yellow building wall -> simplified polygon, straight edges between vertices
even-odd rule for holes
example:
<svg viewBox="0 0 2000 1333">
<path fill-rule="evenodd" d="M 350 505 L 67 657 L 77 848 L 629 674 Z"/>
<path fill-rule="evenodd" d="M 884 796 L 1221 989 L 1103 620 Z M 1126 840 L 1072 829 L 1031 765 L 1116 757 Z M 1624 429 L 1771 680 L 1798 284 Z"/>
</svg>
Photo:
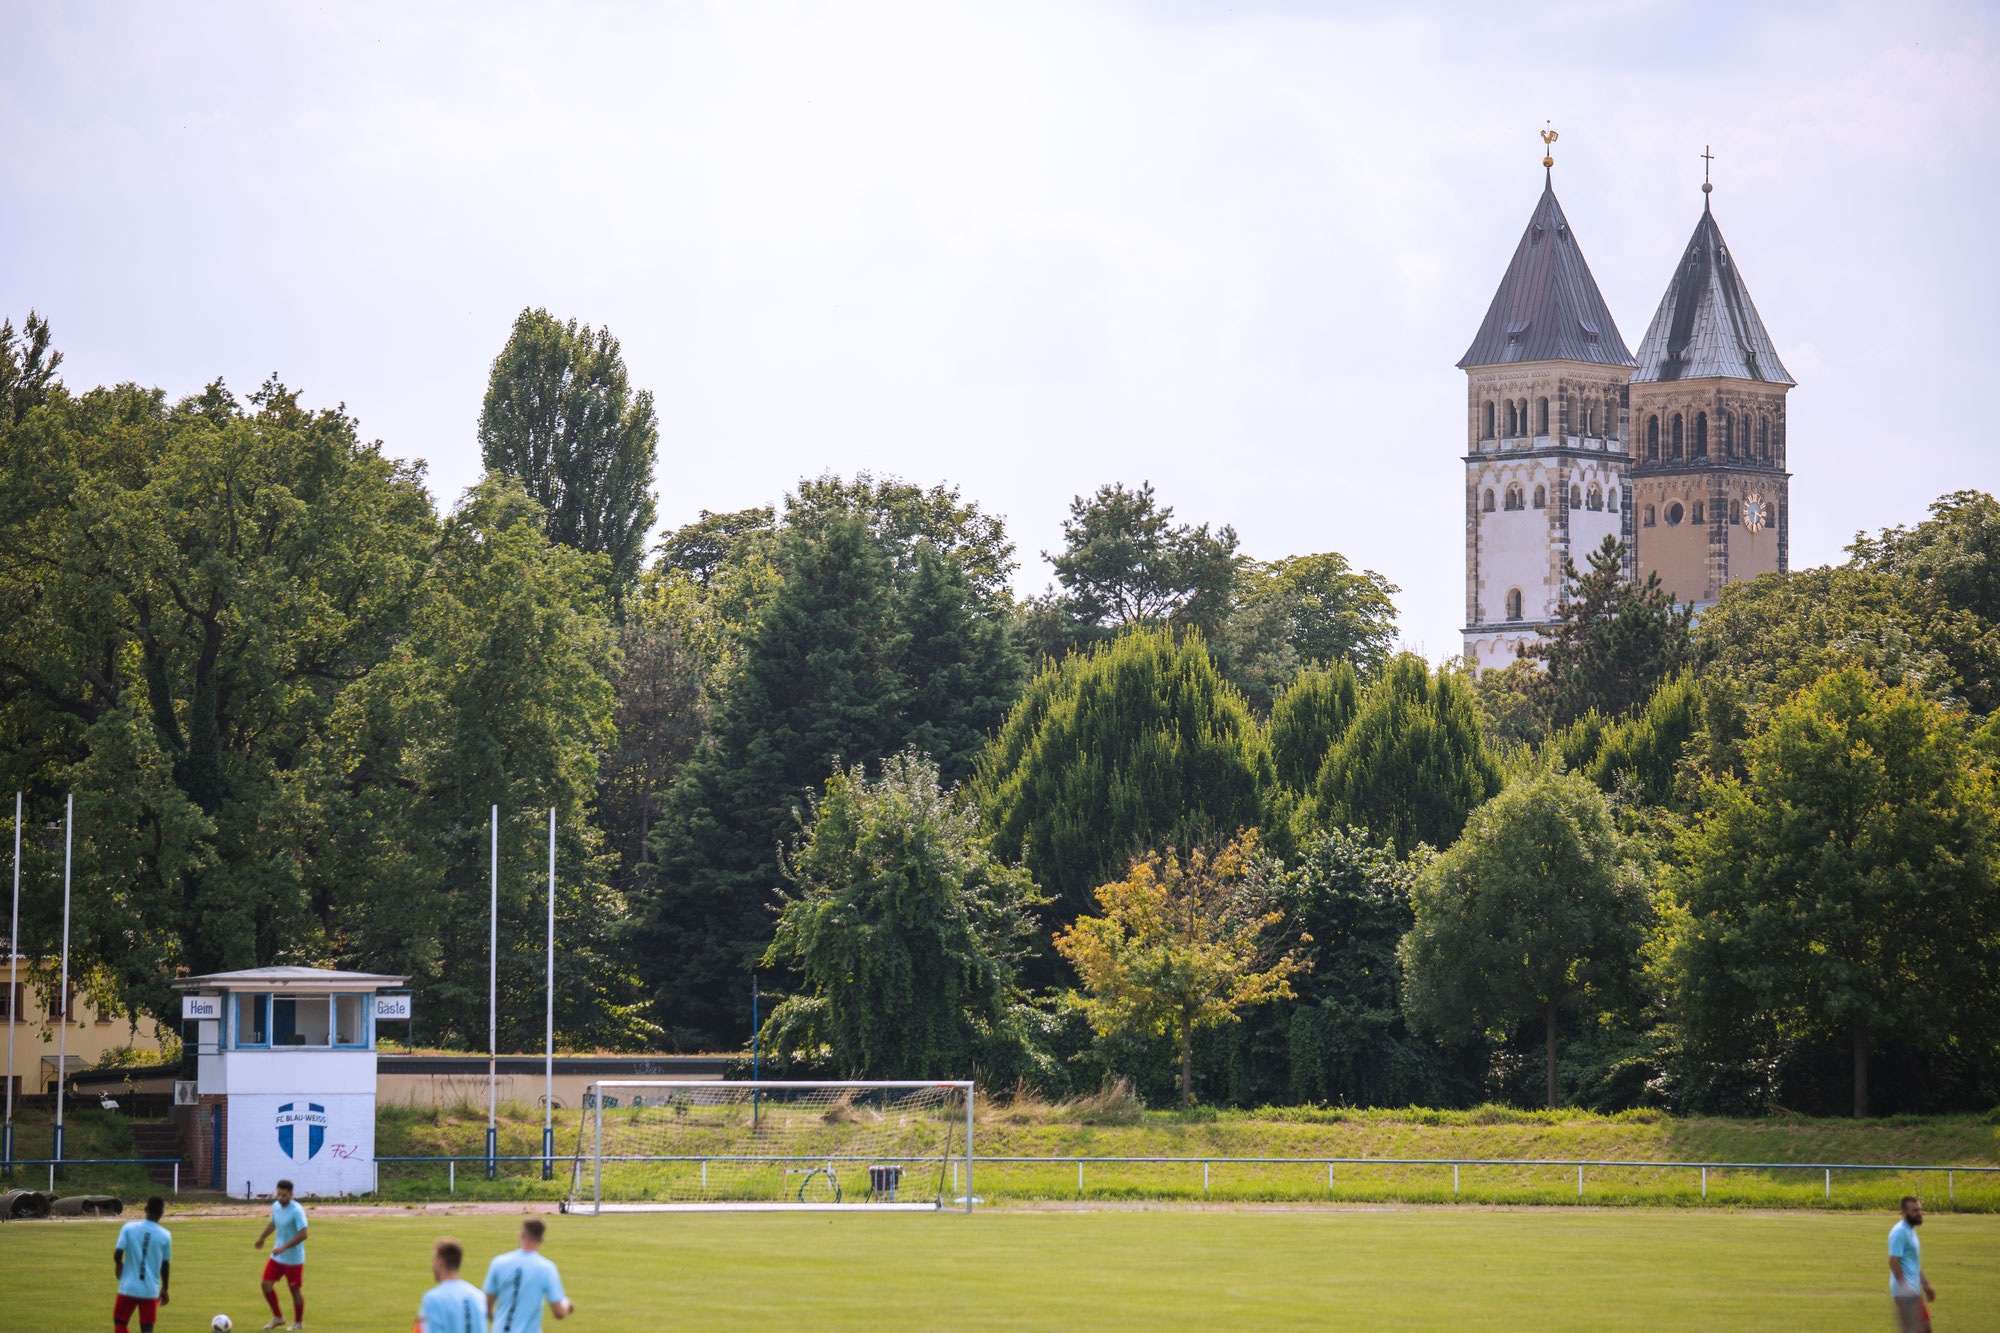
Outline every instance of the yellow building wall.
<svg viewBox="0 0 2000 1333">
<path fill-rule="evenodd" d="M 98 1064 L 108 1052 L 123 1046 L 157 1054 L 163 1046 L 158 1025 L 151 1019 L 140 1019 L 136 1029 L 125 1015 L 100 1010 L 72 985 L 72 1017 L 65 1028 L 50 1015 L 47 995 L 28 981 L 30 959 L 19 959 L 15 997 L 19 1002 L 7 1002 L 5 1021 L 0 1021 L 0 1042 L 11 1033 L 16 1091 L 23 1093 L 45 1093 L 54 1091 L 59 1043 L 71 1072 Z M 0 965 L 0 998 L 4 998 L 13 971 Z"/>
</svg>

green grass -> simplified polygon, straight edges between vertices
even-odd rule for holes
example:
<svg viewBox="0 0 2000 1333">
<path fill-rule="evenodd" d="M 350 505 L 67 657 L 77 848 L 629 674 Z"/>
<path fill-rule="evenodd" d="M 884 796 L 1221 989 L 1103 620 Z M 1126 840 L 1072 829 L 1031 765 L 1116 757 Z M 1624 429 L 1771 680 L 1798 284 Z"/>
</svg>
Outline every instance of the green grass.
<svg viewBox="0 0 2000 1333">
<path fill-rule="evenodd" d="M 1133 1200 L 1577 1204 L 1575 1169 L 1560 1167 L 1465 1167 L 1455 1195 L 1449 1166 L 1338 1166 L 1330 1187 L 1325 1166 L 1239 1164 L 1221 1159 L 1257 1157 L 1584 1159 L 2000 1165 L 2000 1125 L 1993 1116 L 1907 1117 L 1862 1121 L 1784 1117 L 1758 1121 L 1671 1117 L 1658 1113 L 1530 1112 L 1491 1107 L 1465 1111 L 1355 1111 L 1282 1108 L 1242 1112 L 1145 1112 L 1130 1124 L 1094 1125 L 1040 1112 L 1016 1115 L 1002 1107 L 980 1116 L 976 1148 L 983 1159 L 1008 1156 L 1164 1157 L 1214 1158 L 1205 1190 L 1200 1164 L 1086 1164 L 1081 1194 L 1074 1165 L 1015 1165 L 981 1161 L 976 1179 L 980 1196 L 997 1201 Z M 1835 1172 L 1830 1200 L 1820 1171 L 1711 1171 L 1704 1200 L 1699 1171 L 1593 1167 L 1585 1172 L 1585 1204 L 1882 1210 L 1904 1193 L 1921 1193 L 1936 1211 L 2000 1212 L 2000 1175 L 1958 1175 L 1954 1181 L 1920 1172 Z M 461 1164 L 452 1196 L 442 1167 L 383 1165 L 381 1179 L 384 1199 L 550 1200 L 567 1195 L 567 1170 L 545 1183 L 533 1164 L 515 1163 L 489 1183 L 472 1164 Z M 482 1154 L 484 1108 L 429 1110 L 383 1107 L 378 1124 L 379 1155 Z M 519 1107 L 501 1109 L 501 1154 L 539 1153 L 540 1115 Z M 571 1111 L 558 1118 L 558 1154 L 574 1151 L 577 1115 Z"/>
<path fill-rule="evenodd" d="M 1884 1215 L 1465 1209 L 1388 1212 L 1167 1210 L 871 1216 L 640 1216 L 551 1218 L 550 1249 L 580 1310 L 565 1331 L 675 1326 L 1055 1328 L 1374 1327 L 1875 1330 L 1888 1327 Z M 429 1243 L 446 1232 L 466 1242 L 475 1281 L 489 1256 L 510 1245 L 516 1219 L 506 1215 L 420 1216 L 388 1208 L 373 1216 L 316 1215 L 308 1248 L 308 1326 L 323 1331 L 406 1328 L 426 1284 Z M 0 1226 L 0 1307 L 9 1328 L 87 1328 L 108 1312 L 113 1223 L 83 1222 Z M 159 1328 L 197 1330 L 218 1310 L 253 1328 L 265 1313 L 255 1284 L 262 1258 L 248 1248 L 261 1220 L 249 1212 L 233 1218 L 167 1218 L 175 1234 L 174 1298 Z M 1924 1228 L 1926 1268 L 1937 1288 L 1940 1329 L 2000 1329 L 2000 1217 L 1934 1216 Z"/>
</svg>

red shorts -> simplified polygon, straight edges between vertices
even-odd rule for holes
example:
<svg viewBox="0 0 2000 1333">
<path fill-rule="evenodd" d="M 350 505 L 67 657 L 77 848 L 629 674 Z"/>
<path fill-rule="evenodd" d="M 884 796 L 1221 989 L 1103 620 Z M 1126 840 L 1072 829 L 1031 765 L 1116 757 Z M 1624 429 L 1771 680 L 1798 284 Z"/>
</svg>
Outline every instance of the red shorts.
<svg viewBox="0 0 2000 1333">
<path fill-rule="evenodd" d="M 282 1276 L 287 1285 L 294 1289 L 301 1288 L 303 1279 L 303 1264 L 283 1264 L 274 1259 L 267 1259 L 262 1276 L 263 1282 L 275 1282 Z"/>
<path fill-rule="evenodd" d="M 151 1325 L 157 1322 L 158 1298 L 141 1298 L 120 1294 L 116 1298 L 114 1308 L 114 1323 L 121 1325 L 129 1323 L 133 1314 L 137 1312 L 140 1324 Z"/>
</svg>

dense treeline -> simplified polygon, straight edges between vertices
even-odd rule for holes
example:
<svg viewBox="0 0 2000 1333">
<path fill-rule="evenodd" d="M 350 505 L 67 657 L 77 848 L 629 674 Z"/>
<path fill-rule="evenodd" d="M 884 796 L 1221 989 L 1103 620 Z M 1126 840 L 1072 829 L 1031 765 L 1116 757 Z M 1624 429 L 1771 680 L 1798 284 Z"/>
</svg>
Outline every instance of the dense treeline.
<svg viewBox="0 0 2000 1333">
<path fill-rule="evenodd" d="M 500 807 L 503 1042 L 538 1038 L 548 811 L 556 810 L 559 1040 L 576 1047 L 744 1049 L 753 974 L 764 992 L 764 1049 L 800 1069 L 879 1076 L 966 1074 L 1063 1093 L 1127 1075 L 1152 1099 L 1462 1104 L 1481 1099 L 1715 1110 L 1940 1110 L 2000 1100 L 2000 503 L 1975 492 L 1944 497 L 1924 524 L 1856 539 L 1848 564 L 1734 585 L 1697 618 L 1656 584 L 1627 584 L 1616 542 L 1587 555 L 1539 659 L 1482 674 L 1394 653 L 1394 585 L 1330 552 L 1252 562 L 1231 529 L 1182 524 L 1147 484 L 1074 498 L 1048 592 L 1017 601 L 1005 524 L 952 489 L 868 475 L 808 478 L 764 508 L 708 513 L 645 548 L 658 429 L 610 334 L 526 310 L 496 359 L 478 430 L 488 476 L 441 515 L 422 475 L 274 379 L 243 400 L 218 383 L 179 403 L 139 386 L 69 391 L 45 321 L 0 329 L 0 780 L 30 793 L 23 941 L 47 957 L 59 926 L 61 799 L 78 797 L 75 959 L 104 1002 L 171 1019 L 174 975 L 289 961 L 411 974 L 420 1041 L 471 1046 L 484 1034 L 489 808 Z"/>
</svg>

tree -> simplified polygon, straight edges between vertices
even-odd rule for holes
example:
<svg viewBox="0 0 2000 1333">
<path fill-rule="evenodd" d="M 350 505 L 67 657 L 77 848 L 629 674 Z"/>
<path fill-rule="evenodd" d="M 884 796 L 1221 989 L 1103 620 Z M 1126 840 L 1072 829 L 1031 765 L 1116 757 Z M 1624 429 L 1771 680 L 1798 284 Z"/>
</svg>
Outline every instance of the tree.
<svg viewBox="0 0 2000 1333">
<path fill-rule="evenodd" d="M 895 668 L 904 651 L 888 561 L 859 518 L 849 517 L 814 531 L 789 531 L 780 543 L 781 581 L 745 642 L 741 664 L 724 686 L 708 733 L 666 797 L 654 835 L 656 883 L 649 892 L 642 935 L 643 967 L 664 1024 L 677 1040 L 732 1047 L 748 1029 L 748 971 L 770 942 L 780 878 L 779 848 L 795 831 L 808 794 L 834 769 L 875 764 L 900 746 L 909 688 Z"/>
<path fill-rule="evenodd" d="M 1266 1010 L 1287 1077 L 1284 1091 L 1294 1100 L 1367 1106 L 1444 1105 L 1454 1098 L 1453 1078 L 1434 1048 L 1410 1035 L 1401 1013 L 1399 944 L 1413 923 L 1410 892 L 1424 859 L 1400 860 L 1356 830 L 1342 829 L 1311 837 L 1277 881 L 1275 902 L 1310 937 L 1310 970 L 1295 982 L 1295 1000 Z"/>
<path fill-rule="evenodd" d="M 1173 508 L 1157 504 L 1150 482 L 1133 491 L 1118 483 L 1101 487 L 1092 498 L 1074 497 L 1064 528 L 1065 550 L 1050 558 L 1065 593 L 1065 608 L 1083 640 L 1131 628 L 1166 625 L 1197 629 L 1214 639 L 1226 620 L 1236 567 L 1236 533 L 1228 525 L 1212 534 L 1208 526 L 1173 525 Z"/>
<path fill-rule="evenodd" d="M 1468 687 L 1456 672 L 1431 670 L 1419 657 L 1407 653 L 1393 660 L 1365 694 L 1355 718 L 1323 764 L 1304 816 L 1313 828 L 1326 829 L 1348 825 L 1368 829 L 1374 837 L 1406 856 L 1421 842 L 1438 848 L 1456 839 L 1470 812 L 1500 788 L 1500 773 L 1481 738 Z"/>
<path fill-rule="evenodd" d="M 1037 894 L 1028 875 L 993 858 L 971 805 L 942 785 L 936 764 L 908 750 L 885 761 L 880 779 L 871 781 L 859 767 L 835 773 L 812 808 L 810 820 L 788 872 L 794 887 L 786 892 L 765 967 L 796 967 L 802 987 L 777 1005 L 763 1029 L 768 1048 L 778 1055 L 830 1059 L 845 1077 L 941 1078 L 1033 1073 L 1041 1057 L 1033 1048 L 1015 965 L 1033 930 Z"/>
<path fill-rule="evenodd" d="M 493 363 L 477 432 L 485 469 L 517 478 L 543 511 L 545 531 L 553 541 L 608 559 L 608 587 L 617 601 L 639 575 L 645 536 L 654 521 L 652 479 L 658 437 L 651 393 L 631 391 L 619 344 L 608 330 L 561 323 L 542 309 L 524 309 L 515 321 L 507 343 Z"/>
<path fill-rule="evenodd" d="M 785 524 L 788 528 L 812 530 L 845 517 L 860 517 L 895 569 L 899 585 L 906 586 L 916 574 L 925 549 L 957 570 L 981 610 L 1005 609 L 1010 600 L 1006 579 L 1016 566 L 1013 543 L 1007 538 L 1003 520 L 962 499 L 956 487 L 940 484 L 927 489 L 892 476 L 880 477 L 863 470 L 848 481 L 830 473 L 801 481 L 796 491 L 785 498 Z"/>
<path fill-rule="evenodd" d="M 1548 736 L 1549 683 L 1545 671 L 1532 659 L 1518 658 L 1503 667 L 1488 667 L 1472 677 L 1472 693 L 1483 736 L 1494 746 L 1540 746 Z M 1468 670 L 1476 665 L 1468 661 Z"/>
<path fill-rule="evenodd" d="M 1093 889 L 1149 845 L 1198 845 L 1257 824 L 1273 777 L 1264 736 L 1240 698 L 1223 682 L 1199 639 L 1177 642 L 1166 629 L 1134 632 L 1057 663 L 1044 664 L 980 761 L 973 787 L 1002 857 L 1021 859 L 1048 895 L 1058 924 L 1088 910 Z"/>
<path fill-rule="evenodd" d="M 1412 893 L 1413 926 L 1401 945 L 1405 1014 L 1419 1030 L 1450 1037 L 1500 1028 L 1529 1017 L 1540 1017 L 1544 1025 L 1547 1105 L 1558 1105 L 1558 1018 L 1562 1008 L 1592 988 L 1615 987 L 1631 972 L 1647 919 L 1647 901 L 1603 794 L 1579 775 L 1547 774 L 1512 785 L 1471 816 L 1462 837 L 1419 874 Z"/>
<path fill-rule="evenodd" d="M 1293 996 L 1289 978 L 1309 966 L 1299 950 L 1310 940 L 1286 941 L 1280 927 L 1285 914 L 1271 906 L 1270 868 L 1259 859 L 1253 830 L 1209 856 L 1197 849 L 1183 858 L 1171 851 L 1135 860 L 1124 878 L 1101 886 L 1095 894 L 1101 915 L 1081 917 L 1055 937 L 1055 946 L 1083 978 L 1089 1021 L 1099 1034 L 1171 1035 L 1178 1044 L 1182 1108 L 1192 1107 L 1192 1043 L 1194 1031 L 1237 1022 L 1243 1009 Z"/>
<path fill-rule="evenodd" d="M 10 320 L 0 320 L 0 430 L 20 424 L 34 408 L 42 405 L 61 384 L 55 374 L 63 358 L 61 351 L 50 349 L 51 331 L 47 321 L 31 311 L 18 335 Z"/>
<path fill-rule="evenodd" d="M 1908 687 L 1885 686 L 1859 665 L 1837 668 L 1774 710 L 1768 728 L 1744 742 L 1747 774 L 1715 776 L 1701 786 L 1702 814 L 1683 847 L 1687 923 L 1676 947 L 1677 1006 L 1696 1035 L 1712 1040 L 1765 1015 L 1782 1033 L 1841 1036 L 1851 1048 L 1854 1116 L 1868 1113 L 1870 1046 L 1888 1036 L 1936 1049 L 1953 1033 L 1990 1032 L 2000 997 L 2000 892 L 1996 892 L 1996 776 L 1990 760 L 1973 748 L 1961 719 Z"/>
<path fill-rule="evenodd" d="M 77 871 L 95 890 L 80 898 L 74 942 L 80 966 L 107 966 L 126 1004 L 178 1022 L 171 977 L 337 953 L 330 891 L 309 851 L 323 815 L 308 763 L 345 695 L 395 657 L 407 632 L 437 526 L 417 472 L 358 442 L 353 420 L 336 411 L 310 412 L 273 380 L 242 406 L 220 383 L 170 408 L 160 393 L 129 386 L 72 396 L 58 389 L 0 435 L 0 717 L 6 767 L 45 811 L 73 786 L 79 801 Z"/>
<path fill-rule="evenodd" d="M 1869 565 L 1816 568 L 1725 585 L 1714 605 L 1705 610 L 1694 632 L 1705 683 L 1738 696 L 1751 723 L 1761 723 L 1776 706 L 1843 664 L 1859 663 L 1889 685 L 1903 685 L 1938 701 L 1964 700 L 1983 711 L 2000 702 L 2000 655 L 1987 628 L 1971 612 L 1946 610 L 1930 589 L 1901 574 Z"/>
<path fill-rule="evenodd" d="M 1626 547 L 1609 534 L 1600 547 L 1588 555 L 1589 572 L 1581 575 L 1567 555 L 1564 561 L 1564 594 L 1557 608 L 1555 628 L 1530 653 L 1546 664 L 1547 713 L 1553 726 L 1564 726 L 1593 709 L 1615 719 L 1645 700 L 1660 683 L 1691 661 L 1692 604 L 1676 605 L 1655 572 L 1642 584 L 1634 584 L 1625 574 Z"/>
<path fill-rule="evenodd" d="M 983 607 L 962 566 L 938 553 L 926 539 L 919 545 L 916 564 L 898 607 L 906 644 L 898 666 L 910 689 L 905 742 L 933 759 L 944 783 L 954 787 L 968 779 L 988 738 L 999 728 L 1021 693 L 1024 663 L 1008 636 L 1002 609 Z"/>
<path fill-rule="evenodd" d="M 1930 506 L 1931 518 L 1911 528 L 1888 528 L 1872 539 L 1860 532 L 1848 548 L 1854 567 L 1901 575 L 1929 589 L 1949 607 L 1968 611 L 1989 624 L 2000 624 L 2000 500 L 1977 490 L 1960 490 L 1941 497 Z"/>
<path fill-rule="evenodd" d="M 697 522 L 685 525 L 657 543 L 659 569 L 680 571 L 702 586 L 707 588 L 719 572 L 739 559 L 745 547 L 775 532 L 775 511 L 770 505 L 725 513 L 701 510 Z"/>
<path fill-rule="evenodd" d="M 1395 637 L 1396 610 L 1392 598 L 1400 590 L 1373 571 L 1354 571 L 1341 554 L 1329 552 L 1264 562 L 1243 562 L 1239 568 L 1227 626 L 1216 645 L 1227 675 L 1250 695 L 1251 682 L 1265 681 L 1263 704 L 1302 666 L 1344 663 L 1363 675 L 1373 675 L 1388 659 Z"/>
<path fill-rule="evenodd" d="M 548 540 L 538 508 L 512 478 L 489 477 L 442 524 L 400 653 L 344 698 L 306 770 L 324 814 L 297 852 L 313 870 L 310 886 L 326 905 L 337 958 L 353 967 L 412 975 L 424 1038 L 451 1046 L 483 1043 L 487 1022 L 492 806 L 500 809 L 500 1041 L 517 1049 L 539 1043 L 545 970 L 549 813 L 556 810 L 556 1026 L 559 1039 L 588 1047 L 652 1047 L 658 1036 L 641 1020 L 635 971 L 624 955 L 625 903 L 609 884 L 615 864 L 591 820 L 601 755 L 614 743 L 613 633 L 602 588 L 605 561 Z"/>
<path fill-rule="evenodd" d="M 1681 764 L 1685 750 L 1705 725 L 1702 691 L 1692 672 L 1682 672 L 1660 686 L 1642 708 L 1614 722 L 1593 710 L 1548 741 L 1565 768 L 1588 777 L 1607 793 L 1617 790 L 1621 780 L 1629 780 L 1647 804 L 1663 806 L 1675 802 Z"/>
<path fill-rule="evenodd" d="M 674 595 L 676 587 L 656 574 L 643 575 L 620 628 L 614 721 L 618 739 L 600 765 L 599 810 L 602 827 L 621 864 L 620 884 L 628 890 L 636 888 L 636 877 L 650 862 L 650 840 L 659 794 L 666 791 L 699 742 L 709 712 L 708 682 L 712 666 L 691 632 Z"/>
<path fill-rule="evenodd" d="M 1307 671 L 1296 678 L 1274 703 L 1267 728 L 1276 781 L 1291 793 L 1311 793 L 1326 758 L 1348 730 L 1359 707 L 1360 686 L 1354 669 L 1342 661 L 1327 668 Z"/>
</svg>

